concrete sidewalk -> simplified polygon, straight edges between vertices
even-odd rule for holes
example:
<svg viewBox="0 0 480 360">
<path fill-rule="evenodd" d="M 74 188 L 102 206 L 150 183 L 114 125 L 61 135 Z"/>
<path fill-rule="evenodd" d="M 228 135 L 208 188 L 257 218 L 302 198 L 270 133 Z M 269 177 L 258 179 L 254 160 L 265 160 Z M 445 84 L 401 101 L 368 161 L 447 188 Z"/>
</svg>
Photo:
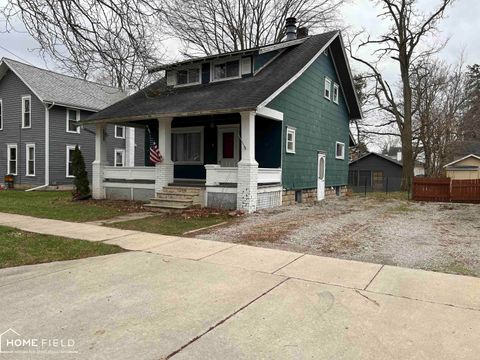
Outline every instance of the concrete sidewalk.
<svg viewBox="0 0 480 360">
<path fill-rule="evenodd" d="M 226 243 L 151 234 L 0 213 L 0 224 L 30 231 L 115 244 L 135 252 L 78 260 L 0 270 L 0 334 L 9 328 L 25 336 L 74 338 L 77 352 L 71 359 L 144 359 L 179 358 L 198 359 L 253 358 L 382 359 L 389 358 L 450 359 L 454 358 L 477 359 L 480 348 L 480 279 L 425 271 L 314 256 Z M 55 354 L 47 354 L 44 359 L 55 358 Z M 22 358 L 20 354 L 11 354 L 14 359 Z"/>
</svg>

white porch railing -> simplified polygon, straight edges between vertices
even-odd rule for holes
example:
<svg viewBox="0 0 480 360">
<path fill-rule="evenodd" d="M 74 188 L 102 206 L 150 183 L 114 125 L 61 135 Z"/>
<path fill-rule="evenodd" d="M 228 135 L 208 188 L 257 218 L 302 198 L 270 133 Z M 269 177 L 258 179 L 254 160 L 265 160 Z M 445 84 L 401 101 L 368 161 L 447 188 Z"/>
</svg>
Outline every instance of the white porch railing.
<svg viewBox="0 0 480 360">
<path fill-rule="evenodd" d="M 104 171 L 104 179 L 119 180 L 155 180 L 155 167 L 123 167 L 105 166 Z"/>
<path fill-rule="evenodd" d="M 219 165 L 211 164 L 213 165 L 205 165 L 206 173 L 206 185 L 217 185 L 221 183 L 229 184 L 233 184 L 237 183 L 238 179 L 238 167 L 222 167 Z M 282 169 L 278 168 L 258 168 L 258 178 L 257 182 L 260 184 L 271 183 L 281 183 Z"/>
<path fill-rule="evenodd" d="M 281 183 L 282 179 L 282 169 L 280 168 L 259 168 L 258 171 L 258 182 L 259 184 L 272 183 Z"/>
</svg>

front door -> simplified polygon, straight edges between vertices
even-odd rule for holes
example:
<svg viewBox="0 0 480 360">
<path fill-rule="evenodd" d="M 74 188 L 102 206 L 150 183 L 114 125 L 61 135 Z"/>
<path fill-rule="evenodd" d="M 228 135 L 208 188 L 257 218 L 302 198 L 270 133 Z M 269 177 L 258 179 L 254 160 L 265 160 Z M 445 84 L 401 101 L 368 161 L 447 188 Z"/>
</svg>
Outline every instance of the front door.
<svg viewBox="0 0 480 360">
<path fill-rule="evenodd" d="M 325 197 L 325 175 L 326 159 L 326 155 L 323 153 L 318 153 L 318 159 L 317 164 L 318 164 L 317 185 L 317 200 L 319 201 L 324 199 Z"/>
<path fill-rule="evenodd" d="M 226 125 L 224 126 L 218 126 L 218 164 L 223 167 L 236 167 L 239 160 L 239 125 Z"/>
</svg>

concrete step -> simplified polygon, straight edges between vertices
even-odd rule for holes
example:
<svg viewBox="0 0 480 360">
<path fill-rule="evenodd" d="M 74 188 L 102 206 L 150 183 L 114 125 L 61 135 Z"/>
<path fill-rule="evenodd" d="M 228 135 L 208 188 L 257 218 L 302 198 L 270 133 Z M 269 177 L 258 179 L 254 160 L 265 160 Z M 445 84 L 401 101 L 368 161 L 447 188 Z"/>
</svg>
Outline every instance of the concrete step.
<svg viewBox="0 0 480 360">
<path fill-rule="evenodd" d="M 197 195 L 204 189 L 200 187 L 193 187 L 173 186 L 167 186 L 162 189 L 163 194 L 164 193 L 178 193 L 197 194 Z"/>
<path fill-rule="evenodd" d="M 164 200 L 153 198 L 155 199 L 151 199 L 150 205 L 156 205 L 164 207 L 176 207 L 181 206 L 185 208 L 189 208 L 188 207 L 193 205 L 193 200 L 183 200 L 185 199 L 179 200 L 174 200 L 172 199 L 168 200 Z"/>
<path fill-rule="evenodd" d="M 190 207 L 177 206 L 179 207 L 165 207 L 155 204 L 147 204 L 143 205 L 143 207 L 150 212 L 172 213 L 180 213 L 189 208 Z"/>
<path fill-rule="evenodd" d="M 179 193 L 167 193 L 161 192 L 156 194 L 156 200 L 193 200 L 198 196 L 197 194 Z"/>
</svg>

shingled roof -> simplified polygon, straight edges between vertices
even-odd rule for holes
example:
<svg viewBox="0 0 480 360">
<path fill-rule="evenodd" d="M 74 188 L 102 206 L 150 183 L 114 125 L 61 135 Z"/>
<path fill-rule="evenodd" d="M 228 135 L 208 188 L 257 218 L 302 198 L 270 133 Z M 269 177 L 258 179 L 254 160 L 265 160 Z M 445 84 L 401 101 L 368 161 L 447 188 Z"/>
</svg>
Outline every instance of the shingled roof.
<svg viewBox="0 0 480 360">
<path fill-rule="evenodd" d="M 116 88 L 53 72 L 7 58 L 2 58 L 0 65 L 0 80 L 8 69 L 14 72 L 31 90 L 42 102 L 87 110 L 96 112 L 101 110 L 126 97 L 126 93 Z"/>
<path fill-rule="evenodd" d="M 90 117 L 86 122 L 119 121 L 139 120 L 152 118 L 233 112 L 254 110 L 277 92 L 291 80 L 297 76 L 328 46 L 334 57 L 349 108 L 351 118 L 361 118 L 361 111 L 356 96 L 341 37 L 339 31 L 332 31 L 318 35 L 311 36 L 302 42 L 286 48 L 281 54 L 267 66 L 253 76 L 233 80 L 183 87 L 175 87 L 167 86 L 164 78 L 154 83 L 142 90 Z"/>
</svg>

